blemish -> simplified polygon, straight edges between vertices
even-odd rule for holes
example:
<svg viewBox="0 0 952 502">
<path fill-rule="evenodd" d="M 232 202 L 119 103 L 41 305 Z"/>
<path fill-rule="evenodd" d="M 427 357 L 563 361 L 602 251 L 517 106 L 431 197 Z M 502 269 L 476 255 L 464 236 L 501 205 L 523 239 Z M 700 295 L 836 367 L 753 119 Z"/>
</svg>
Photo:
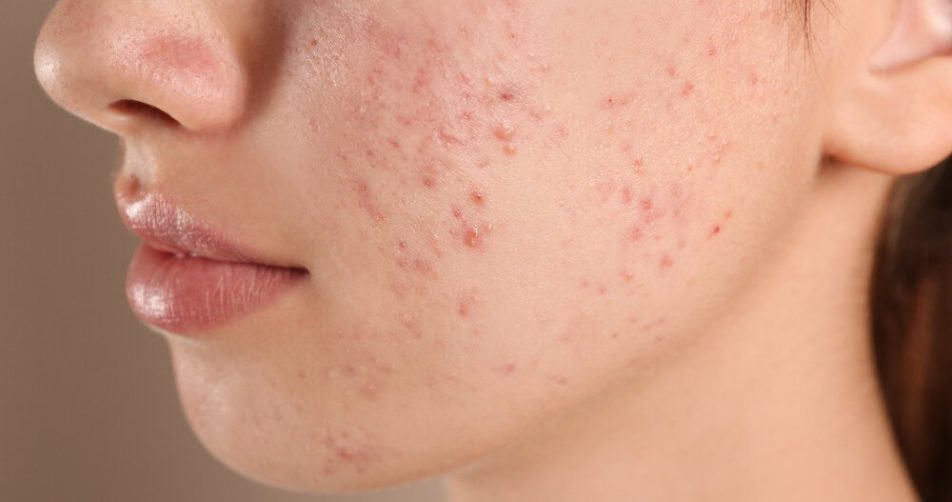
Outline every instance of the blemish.
<svg viewBox="0 0 952 502">
<path fill-rule="evenodd" d="M 661 258 L 659 265 L 660 270 L 666 270 L 671 268 L 675 264 L 673 259 L 670 255 L 666 254 Z"/>
<path fill-rule="evenodd" d="M 436 178 L 432 176 L 422 176 L 421 182 L 423 186 L 429 189 L 433 189 L 438 185 Z"/>
<path fill-rule="evenodd" d="M 470 199 L 472 203 L 478 207 L 484 207 L 485 203 L 485 197 L 483 193 L 477 190 L 473 190 L 470 194 Z"/>
<path fill-rule="evenodd" d="M 513 374 L 517 370 L 517 365 L 512 362 L 508 362 L 504 364 L 499 368 L 499 373 L 505 376 Z"/>
<path fill-rule="evenodd" d="M 461 301 L 458 303 L 457 312 L 458 316 L 462 318 L 468 318 L 470 315 L 470 308 L 469 304 L 465 301 Z"/>
<path fill-rule="evenodd" d="M 640 225 L 634 225 L 629 232 L 629 236 L 630 240 L 635 241 L 641 241 L 645 233 Z"/>
<path fill-rule="evenodd" d="M 464 245 L 470 248 L 479 248 L 483 242 L 484 236 L 480 228 L 475 225 L 469 224 L 464 224 L 463 233 L 463 241 Z"/>
<path fill-rule="evenodd" d="M 644 173 L 644 160 L 640 157 L 633 157 L 631 160 L 631 167 L 634 172 L 639 175 Z"/>
<path fill-rule="evenodd" d="M 556 385 L 560 386 L 564 386 L 568 384 L 568 380 L 566 377 L 562 376 L 553 376 L 548 378 L 548 381 L 553 384 Z"/>
<path fill-rule="evenodd" d="M 514 139 L 516 132 L 513 126 L 506 124 L 496 126 L 493 130 L 493 133 L 496 138 L 507 143 L 512 141 Z"/>
<path fill-rule="evenodd" d="M 437 136 L 444 145 L 458 145 L 462 143 L 461 139 L 457 136 L 447 131 L 445 127 L 440 127 L 437 132 Z"/>
<path fill-rule="evenodd" d="M 631 187 L 625 186 L 622 191 L 622 200 L 624 204 L 629 205 L 633 200 L 633 196 Z"/>
<path fill-rule="evenodd" d="M 680 92 L 681 96 L 686 97 L 690 96 L 695 90 L 695 85 L 692 81 L 688 81 L 683 83 Z"/>
<path fill-rule="evenodd" d="M 507 144 L 503 146 L 503 152 L 506 156 L 513 157 L 518 153 L 518 149 L 513 145 L 509 144 Z"/>
<path fill-rule="evenodd" d="M 379 222 L 385 221 L 386 217 L 377 205 L 377 204 L 368 183 L 363 180 L 357 180 L 355 183 L 355 190 L 358 196 L 358 205 L 362 208 L 375 220 Z"/>
</svg>

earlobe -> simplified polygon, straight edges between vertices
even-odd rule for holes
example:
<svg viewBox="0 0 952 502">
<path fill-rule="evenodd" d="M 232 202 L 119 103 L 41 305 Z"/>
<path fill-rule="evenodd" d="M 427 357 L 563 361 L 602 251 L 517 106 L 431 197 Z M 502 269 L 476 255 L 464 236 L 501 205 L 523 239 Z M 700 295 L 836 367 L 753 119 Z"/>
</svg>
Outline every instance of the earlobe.
<svg viewBox="0 0 952 502">
<path fill-rule="evenodd" d="M 908 174 L 928 169 L 945 159 L 952 151 L 952 0 L 894 0 L 878 4 L 892 3 L 888 23 L 869 22 L 869 26 L 880 25 L 884 28 L 854 31 L 846 57 L 866 59 L 861 64 L 844 66 L 830 92 L 832 111 L 824 144 L 827 155 L 843 163 L 897 175 Z M 859 5 L 855 14 L 858 20 L 864 16 Z"/>
</svg>

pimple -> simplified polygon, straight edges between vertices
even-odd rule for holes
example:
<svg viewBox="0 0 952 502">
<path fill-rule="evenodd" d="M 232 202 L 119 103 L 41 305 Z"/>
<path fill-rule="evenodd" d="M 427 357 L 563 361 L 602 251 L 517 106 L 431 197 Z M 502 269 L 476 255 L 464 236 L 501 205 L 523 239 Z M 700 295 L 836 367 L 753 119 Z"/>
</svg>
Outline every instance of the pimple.
<svg viewBox="0 0 952 502">
<path fill-rule="evenodd" d="M 674 264 L 674 260 L 669 254 L 665 254 L 661 259 L 658 267 L 662 270 L 667 270 L 671 268 Z"/>
<path fill-rule="evenodd" d="M 481 247 L 483 243 L 485 234 L 479 226 L 472 224 L 464 223 L 462 232 L 464 245 L 470 248 L 476 249 Z"/>
<path fill-rule="evenodd" d="M 493 130 L 493 135 L 499 140 L 505 142 L 512 142 L 516 134 L 515 128 L 508 124 L 502 124 L 496 126 Z"/>
<path fill-rule="evenodd" d="M 639 204 L 642 211 L 649 213 L 653 211 L 654 207 L 654 201 L 650 198 L 642 198 Z"/>
<path fill-rule="evenodd" d="M 629 205 L 633 200 L 633 196 L 631 187 L 625 186 L 622 191 L 622 200 L 624 204 Z"/>
<path fill-rule="evenodd" d="M 643 174 L 645 169 L 645 163 L 642 157 L 633 157 L 630 162 L 632 171 L 636 174 Z"/>
<path fill-rule="evenodd" d="M 368 183 L 365 180 L 359 179 L 354 182 L 354 188 L 358 196 L 358 205 L 362 208 L 376 221 L 381 222 L 386 220 L 386 216 L 379 207 Z"/>
<path fill-rule="evenodd" d="M 425 188 L 430 189 L 435 189 L 438 183 L 435 177 L 427 175 L 424 175 L 421 179 L 421 183 Z"/>
<path fill-rule="evenodd" d="M 473 204 L 478 207 L 484 207 L 485 203 L 485 197 L 482 192 L 477 190 L 473 190 L 470 194 L 470 199 Z"/>
<path fill-rule="evenodd" d="M 630 229 L 629 233 L 629 237 L 631 241 L 641 241 L 644 235 L 643 228 L 639 225 L 635 225 Z"/>
<path fill-rule="evenodd" d="M 498 370 L 500 374 L 504 376 L 508 376 L 512 374 L 517 370 L 517 366 L 514 362 L 508 362 L 500 366 Z"/>
<path fill-rule="evenodd" d="M 685 81 L 682 85 L 680 92 L 681 96 L 686 97 L 690 96 L 695 90 L 695 84 L 690 81 Z"/>
</svg>

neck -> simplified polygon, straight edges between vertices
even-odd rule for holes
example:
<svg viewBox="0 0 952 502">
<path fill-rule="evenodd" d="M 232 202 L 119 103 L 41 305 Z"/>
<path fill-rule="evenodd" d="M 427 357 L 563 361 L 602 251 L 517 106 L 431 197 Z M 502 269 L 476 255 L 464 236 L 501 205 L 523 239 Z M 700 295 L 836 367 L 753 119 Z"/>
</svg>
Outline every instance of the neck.
<svg viewBox="0 0 952 502">
<path fill-rule="evenodd" d="M 447 488 L 453 502 L 486 501 L 668 500 L 745 501 L 858 500 L 909 501 L 916 499 L 896 448 L 878 387 L 869 333 L 867 293 L 872 262 L 872 241 L 890 182 L 886 177 L 855 170 L 829 170 L 821 175 L 814 194 L 773 264 L 760 276 L 735 311 L 718 326 L 698 338 L 694 346 L 650 380 L 603 399 L 520 444 L 448 479 Z"/>
</svg>

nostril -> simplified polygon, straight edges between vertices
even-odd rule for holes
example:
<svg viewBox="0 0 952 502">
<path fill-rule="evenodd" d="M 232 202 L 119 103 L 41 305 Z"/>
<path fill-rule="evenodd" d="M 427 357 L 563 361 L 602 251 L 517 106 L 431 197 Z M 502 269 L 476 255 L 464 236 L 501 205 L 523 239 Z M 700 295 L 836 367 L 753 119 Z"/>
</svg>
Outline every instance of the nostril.
<svg viewBox="0 0 952 502">
<path fill-rule="evenodd" d="M 167 113 L 156 107 L 136 100 L 124 99 L 111 104 L 108 108 L 114 112 L 125 117 L 149 122 L 158 123 L 168 126 L 177 127 L 181 125 L 177 120 Z"/>
</svg>

